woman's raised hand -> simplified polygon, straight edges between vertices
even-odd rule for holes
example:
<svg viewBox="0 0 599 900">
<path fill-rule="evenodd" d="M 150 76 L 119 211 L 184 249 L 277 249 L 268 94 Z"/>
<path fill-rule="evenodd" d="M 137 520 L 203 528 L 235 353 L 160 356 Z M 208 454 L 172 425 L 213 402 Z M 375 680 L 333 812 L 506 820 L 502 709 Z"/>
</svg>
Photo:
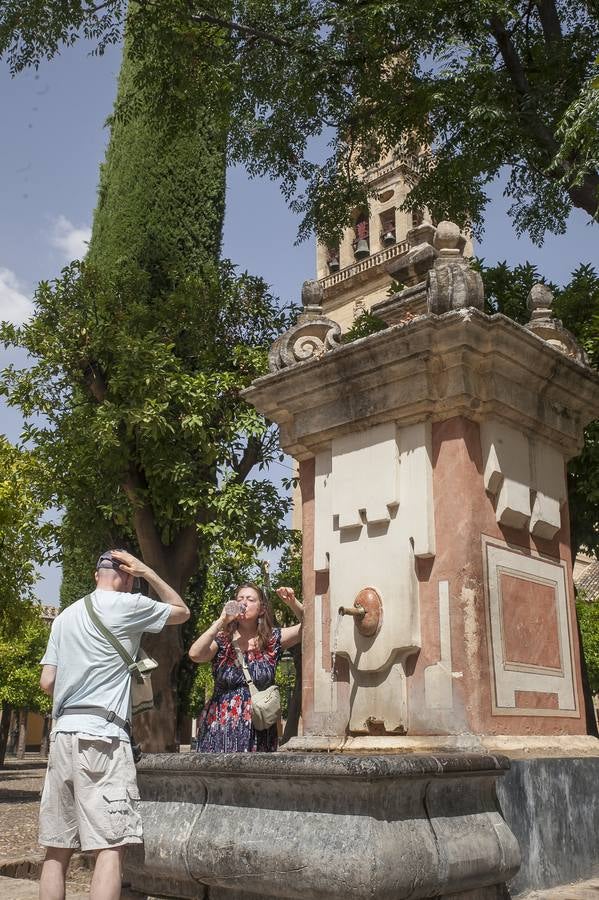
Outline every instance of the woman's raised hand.
<svg viewBox="0 0 599 900">
<path fill-rule="evenodd" d="M 276 593 L 281 600 L 288 606 L 295 603 L 296 601 L 294 590 L 290 587 L 281 586 L 276 589 Z"/>
<path fill-rule="evenodd" d="M 230 600 L 225 603 L 218 621 L 223 628 L 226 627 L 231 623 L 239 619 L 240 609 L 238 602 L 234 600 Z"/>
</svg>

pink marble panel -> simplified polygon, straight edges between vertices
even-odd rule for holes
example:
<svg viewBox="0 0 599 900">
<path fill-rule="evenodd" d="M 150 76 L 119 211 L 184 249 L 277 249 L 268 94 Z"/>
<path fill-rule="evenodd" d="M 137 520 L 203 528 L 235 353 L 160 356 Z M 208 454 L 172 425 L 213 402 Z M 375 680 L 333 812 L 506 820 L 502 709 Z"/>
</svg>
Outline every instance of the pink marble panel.
<svg viewBox="0 0 599 900">
<path fill-rule="evenodd" d="M 561 665 L 556 589 L 552 586 L 501 572 L 500 581 L 501 591 L 502 625 L 504 644 L 505 662 L 529 666 L 559 669 Z"/>
</svg>

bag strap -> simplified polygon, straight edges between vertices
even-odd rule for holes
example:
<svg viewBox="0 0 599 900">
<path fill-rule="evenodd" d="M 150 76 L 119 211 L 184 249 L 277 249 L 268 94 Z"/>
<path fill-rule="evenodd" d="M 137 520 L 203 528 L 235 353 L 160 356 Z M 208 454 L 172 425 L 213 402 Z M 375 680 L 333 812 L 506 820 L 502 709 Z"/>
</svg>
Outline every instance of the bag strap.
<svg viewBox="0 0 599 900">
<path fill-rule="evenodd" d="M 131 723 L 127 720 L 123 719 L 114 712 L 103 707 L 95 706 L 69 706 L 61 709 L 59 717 L 67 715 L 93 715 L 101 717 L 110 723 L 114 723 L 130 735 L 131 731 Z"/>
<path fill-rule="evenodd" d="M 250 694 L 253 696 L 259 692 L 253 680 L 244 655 L 235 641 L 231 641 L 233 646 L 240 666 L 242 668 L 245 679 L 250 691 Z"/>
<path fill-rule="evenodd" d="M 91 620 L 96 627 L 121 657 L 126 665 L 128 670 L 139 684 L 143 684 L 144 680 L 139 670 L 135 661 L 120 642 L 104 624 L 93 609 L 91 595 L 87 595 L 84 599 L 85 608 Z"/>
</svg>

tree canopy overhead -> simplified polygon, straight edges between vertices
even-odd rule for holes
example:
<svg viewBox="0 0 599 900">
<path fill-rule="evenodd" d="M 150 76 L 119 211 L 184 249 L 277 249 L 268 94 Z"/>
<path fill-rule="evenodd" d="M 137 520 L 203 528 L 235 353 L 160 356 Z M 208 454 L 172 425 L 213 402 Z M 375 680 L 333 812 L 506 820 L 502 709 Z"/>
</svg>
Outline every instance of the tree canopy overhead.
<svg viewBox="0 0 599 900">
<path fill-rule="evenodd" d="M 442 2 L 427 5 L 411 0 L 232 0 L 222 3 L 136 0 L 128 20 L 133 52 L 152 60 L 140 67 L 139 83 L 150 84 L 164 116 L 173 119 L 192 114 L 208 78 L 214 111 L 230 113 L 230 151 L 233 159 L 245 161 L 252 173 L 281 177 L 287 198 L 304 214 L 303 234 L 314 226 L 325 238 L 339 232 L 354 206 L 365 199 L 360 173 L 374 163 L 384 151 L 401 145 L 420 179 L 407 202 L 412 207 L 427 205 L 436 217 L 471 223 L 476 231 L 483 223 L 487 186 L 505 166 L 509 170 L 508 193 L 516 226 L 540 242 L 546 230 L 561 231 L 573 206 L 597 217 L 599 177 L 599 104 L 595 61 L 599 52 L 599 7 L 588 0 L 518 0 L 512 3 L 474 0 L 465 4 Z M 58 0 L 41 5 L 33 0 L 2 0 L 0 7 L 0 51 L 8 56 L 13 71 L 34 64 L 82 35 L 95 41 L 99 50 L 120 38 L 126 4 L 121 0 L 98 3 Z M 331 138 L 325 163 L 310 161 L 310 140 L 318 134 Z M 174 46 L 186 62 L 177 72 L 164 63 Z M 169 93 L 164 86 L 175 77 L 178 88 Z M 305 192 L 297 194 L 300 178 L 306 181 Z M 116 114 L 127 115 L 126 103 Z"/>
</svg>

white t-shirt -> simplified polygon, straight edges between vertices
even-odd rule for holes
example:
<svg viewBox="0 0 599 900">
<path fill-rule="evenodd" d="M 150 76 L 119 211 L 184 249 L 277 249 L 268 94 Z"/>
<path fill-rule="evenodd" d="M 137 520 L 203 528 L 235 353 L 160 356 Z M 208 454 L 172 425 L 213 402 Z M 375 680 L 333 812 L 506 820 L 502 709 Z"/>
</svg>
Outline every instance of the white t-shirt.
<svg viewBox="0 0 599 900">
<path fill-rule="evenodd" d="M 125 731 L 115 723 L 111 723 L 96 715 L 83 714 L 60 716 L 61 708 L 72 706 L 98 706 L 114 712 L 124 720 L 130 719 L 130 691 L 131 677 L 122 658 L 91 621 L 85 608 L 84 599 L 80 599 L 60 613 L 53 623 L 47 647 L 40 664 L 57 666 L 53 705 L 54 731 L 77 732 L 105 737 L 117 737 L 123 740 L 129 739 Z M 142 634 L 146 632 L 158 633 L 163 629 L 170 615 L 171 606 L 151 599 L 143 595 L 96 589 L 91 595 L 93 608 L 104 625 L 117 638 L 132 657 L 136 659 Z"/>
</svg>

